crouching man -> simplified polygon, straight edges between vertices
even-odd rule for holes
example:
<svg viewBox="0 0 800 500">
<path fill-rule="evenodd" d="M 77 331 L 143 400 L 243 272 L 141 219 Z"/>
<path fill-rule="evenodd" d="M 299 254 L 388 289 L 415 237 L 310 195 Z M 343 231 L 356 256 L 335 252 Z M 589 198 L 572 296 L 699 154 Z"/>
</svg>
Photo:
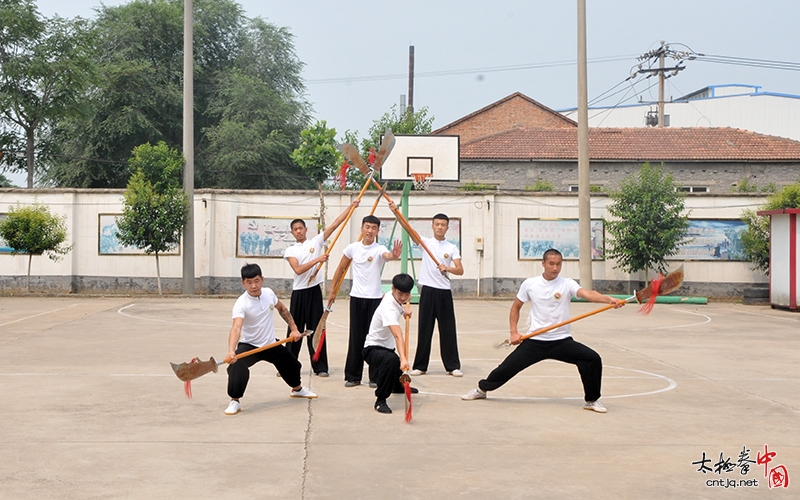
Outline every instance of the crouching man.
<svg viewBox="0 0 800 500">
<path fill-rule="evenodd" d="M 408 302 L 414 282 L 413 278 L 407 274 L 397 274 L 392 281 L 392 289 L 385 293 L 372 318 L 363 351 L 363 357 L 370 367 L 370 371 L 375 374 L 376 387 L 375 392 L 376 400 L 373 408 L 380 413 L 389 414 L 393 412 L 386 402 L 391 393 L 403 393 L 404 389 L 399 379 L 409 367 L 400 320 L 402 316 L 411 317 L 410 306 L 404 305 Z M 411 388 L 412 394 L 419 391 L 415 388 Z"/>
</svg>

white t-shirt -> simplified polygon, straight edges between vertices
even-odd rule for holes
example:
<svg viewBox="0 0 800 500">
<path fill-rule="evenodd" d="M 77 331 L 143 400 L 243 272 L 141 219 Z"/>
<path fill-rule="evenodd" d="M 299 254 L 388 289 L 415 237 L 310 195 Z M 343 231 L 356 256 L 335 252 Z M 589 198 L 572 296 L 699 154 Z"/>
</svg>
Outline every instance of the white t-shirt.
<svg viewBox="0 0 800 500">
<path fill-rule="evenodd" d="M 352 260 L 351 268 L 352 272 L 352 284 L 350 296 L 360 298 L 382 298 L 381 281 L 381 272 L 384 261 L 383 254 L 389 252 L 386 247 L 375 242 L 368 246 L 360 242 L 354 242 L 343 249 L 343 255 Z"/>
<path fill-rule="evenodd" d="M 391 291 L 385 293 L 381 302 L 373 315 L 365 342 L 365 347 L 370 346 L 378 346 L 390 349 L 396 349 L 395 339 L 389 327 L 392 326 L 399 326 L 400 319 L 404 310 L 403 305 L 397 302 Z"/>
<path fill-rule="evenodd" d="M 297 242 L 285 250 L 284 259 L 291 257 L 296 258 L 300 266 L 318 257 L 324 253 L 324 234 L 320 233 L 310 239 L 307 239 L 301 243 Z M 295 275 L 293 283 L 293 290 L 299 290 L 313 287 L 321 283 L 324 278 L 324 273 L 320 271 L 317 275 L 312 283 L 309 283 L 309 278 L 316 269 L 316 265 L 301 275 Z"/>
<path fill-rule="evenodd" d="M 233 307 L 232 319 L 243 318 L 240 342 L 259 347 L 275 342 L 273 311 L 279 299 L 270 288 L 262 288 L 260 297 L 253 297 L 246 291 L 237 299 Z"/>
<path fill-rule="evenodd" d="M 528 333 L 569 319 L 569 310 L 571 298 L 575 297 L 580 287 L 576 281 L 568 278 L 558 277 L 550 281 L 546 280 L 541 276 L 526 279 L 520 288 L 516 298 L 524 303 L 529 301 L 532 303 L 529 317 L 529 328 Z M 568 324 L 537 336 L 533 339 L 550 341 L 563 339 L 571 336 L 570 324 Z"/>
<path fill-rule="evenodd" d="M 419 284 L 439 289 L 443 289 L 447 290 L 451 289 L 451 284 L 449 279 L 438 270 L 430 256 L 423 250 L 422 261 L 420 273 L 418 280 Z M 440 241 L 434 238 L 424 238 L 423 236 L 422 240 L 431 252 L 441 264 L 451 267 L 454 260 L 461 258 L 458 247 L 446 240 Z"/>
</svg>

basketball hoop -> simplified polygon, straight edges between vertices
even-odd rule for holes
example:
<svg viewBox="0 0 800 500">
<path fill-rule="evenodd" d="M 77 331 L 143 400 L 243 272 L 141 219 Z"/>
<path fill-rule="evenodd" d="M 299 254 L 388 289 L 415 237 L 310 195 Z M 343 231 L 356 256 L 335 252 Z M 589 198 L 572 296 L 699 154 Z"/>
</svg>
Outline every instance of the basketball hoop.
<svg viewBox="0 0 800 500">
<path fill-rule="evenodd" d="M 415 190 L 426 190 L 430 184 L 432 177 L 432 173 L 412 173 L 414 186 Z"/>
</svg>

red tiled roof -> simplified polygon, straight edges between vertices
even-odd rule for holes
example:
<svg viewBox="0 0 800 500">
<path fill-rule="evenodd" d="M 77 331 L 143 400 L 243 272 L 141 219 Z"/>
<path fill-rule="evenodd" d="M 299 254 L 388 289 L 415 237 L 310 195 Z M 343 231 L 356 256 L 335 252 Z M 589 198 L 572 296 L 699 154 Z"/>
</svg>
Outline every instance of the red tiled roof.
<svg viewBox="0 0 800 500">
<path fill-rule="evenodd" d="M 589 128 L 590 159 L 595 160 L 665 161 L 721 161 L 730 160 L 753 161 L 800 161 L 800 141 L 760 134 L 733 128 Z M 578 160 L 577 129 L 514 129 L 461 145 L 461 159 L 519 159 L 523 160 L 552 159 Z"/>
<path fill-rule="evenodd" d="M 467 115 L 438 129 L 430 133 L 433 135 L 444 135 L 449 130 L 456 126 L 468 121 L 488 111 L 516 98 L 520 98 L 528 102 L 541 110 L 553 115 L 553 116 L 571 126 L 577 127 L 577 122 L 525 95 L 519 92 L 516 92 L 508 96 Z"/>
</svg>

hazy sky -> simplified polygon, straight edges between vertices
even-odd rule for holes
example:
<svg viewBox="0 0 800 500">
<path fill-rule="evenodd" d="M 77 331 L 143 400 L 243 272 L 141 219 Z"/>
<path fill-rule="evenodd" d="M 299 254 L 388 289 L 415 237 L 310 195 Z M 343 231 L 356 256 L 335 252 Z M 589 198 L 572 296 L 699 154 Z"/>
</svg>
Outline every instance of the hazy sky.
<svg viewBox="0 0 800 500">
<path fill-rule="evenodd" d="M 298 57 L 303 63 L 308 97 L 318 119 L 325 119 L 341 136 L 346 129 L 357 130 L 363 138 L 372 123 L 408 92 L 409 45 L 415 45 L 414 108 L 428 107 L 436 129 L 514 92 L 521 92 L 555 110 L 577 106 L 577 1 L 559 0 L 407 0 L 392 2 L 357 0 L 239 0 L 249 18 L 259 16 L 292 32 Z M 590 101 L 625 80 L 639 55 L 659 46 L 659 40 L 685 45 L 699 53 L 778 61 L 800 61 L 799 8 L 796 0 L 676 0 L 660 2 L 625 0 L 587 0 L 588 84 Z M 761 85 L 765 91 L 800 94 L 800 72 L 694 61 L 688 61 L 685 70 L 667 81 L 666 97 L 678 97 L 708 85 L 734 83 Z M 41 14 L 91 17 L 100 0 L 39 0 Z M 601 104 L 613 105 L 626 97 L 630 103 L 638 98 L 627 84 L 616 89 L 626 89 Z M 635 86 L 645 101 L 657 98 L 657 87 L 647 90 L 653 79 Z M 127 0 L 105 0 L 106 5 L 123 4 Z"/>
</svg>

